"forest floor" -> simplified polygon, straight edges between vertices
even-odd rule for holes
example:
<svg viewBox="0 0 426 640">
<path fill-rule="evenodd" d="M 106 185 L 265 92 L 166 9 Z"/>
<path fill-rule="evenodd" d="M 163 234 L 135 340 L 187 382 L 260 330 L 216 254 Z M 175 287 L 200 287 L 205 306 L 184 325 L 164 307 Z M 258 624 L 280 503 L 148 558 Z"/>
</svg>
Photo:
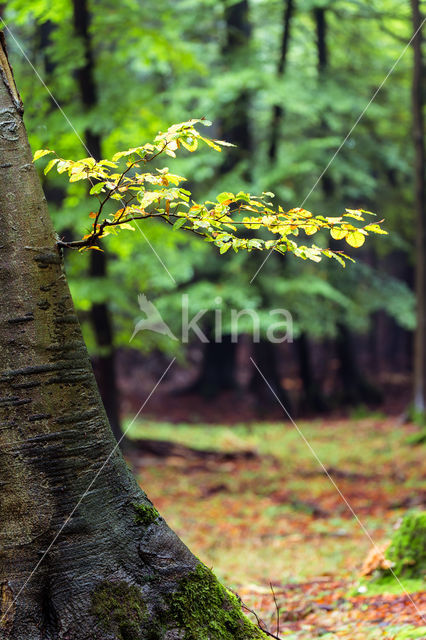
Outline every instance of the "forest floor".
<svg viewBox="0 0 426 640">
<path fill-rule="evenodd" d="M 129 432 L 133 439 L 146 438 L 168 440 L 199 450 L 216 450 L 222 452 L 221 457 L 177 450 L 167 457 L 137 454 L 131 458 L 143 487 L 170 525 L 207 566 L 211 567 L 223 582 L 238 593 L 248 608 L 254 609 L 269 631 L 281 638 L 304 640 L 315 638 L 375 639 L 426 639 L 426 583 L 421 581 L 390 584 L 386 593 L 377 593 L 360 578 L 361 567 L 374 542 L 379 545 L 389 539 L 406 511 L 413 508 L 426 509 L 426 467 L 423 447 L 410 447 L 406 440 L 415 427 L 397 425 L 393 420 L 374 415 L 361 420 L 320 420 L 300 423 L 300 429 L 313 450 L 290 423 L 251 424 L 230 426 L 170 424 L 145 420 L 134 424 Z M 342 496 L 347 500 L 359 520 L 351 512 Z M 312 450 L 330 475 L 324 472 Z"/>
</svg>

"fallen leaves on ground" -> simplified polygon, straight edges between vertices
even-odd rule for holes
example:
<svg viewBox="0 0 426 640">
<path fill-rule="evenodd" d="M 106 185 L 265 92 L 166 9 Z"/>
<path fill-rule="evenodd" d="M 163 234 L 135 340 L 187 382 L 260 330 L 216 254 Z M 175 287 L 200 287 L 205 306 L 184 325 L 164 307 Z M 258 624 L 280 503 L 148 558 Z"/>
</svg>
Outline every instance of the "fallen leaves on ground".
<svg viewBox="0 0 426 640">
<path fill-rule="evenodd" d="M 160 459 L 142 455 L 132 459 L 144 488 L 162 514 L 193 551 L 263 619 L 273 633 L 277 632 L 276 608 L 269 584 L 272 583 L 280 613 L 280 637 L 307 640 L 317 637 L 359 640 L 426 638 L 426 592 L 410 594 L 349 595 L 360 576 L 363 563 L 373 547 L 359 520 L 378 547 L 391 537 L 395 528 L 408 507 L 426 508 L 424 449 L 407 446 L 407 437 L 412 427 L 396 427 L 392 420 L 361 420 L 317 421 L 301 425 L 303 432 L 327 470 L 326 475 L 299 435 L 287 424 L 264 424 L 232 427 L 205 425 L 159 425 L 149 422 L 138 426 L 136 437 L 173 439 L 187 446 L 231 451 L 239 448 L 256 452 L 254 457 L 187 459 L 183 456 Z M 355 519 L 345 500 L 360 520 Z"/>
</svg>

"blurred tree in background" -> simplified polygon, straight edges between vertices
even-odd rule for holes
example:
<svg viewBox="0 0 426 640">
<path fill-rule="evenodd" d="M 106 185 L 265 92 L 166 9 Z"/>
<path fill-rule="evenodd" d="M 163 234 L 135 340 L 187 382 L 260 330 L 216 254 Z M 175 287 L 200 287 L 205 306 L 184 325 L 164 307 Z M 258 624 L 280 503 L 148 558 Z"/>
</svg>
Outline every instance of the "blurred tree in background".
<svg viewBox="0 0 426 640">
<path fill-rule="evenodd" d="M 245 0 L 216 2 L 212 0 L 146 1 L 66 0 L 9 1 L 3 16 L 68 118 L 61 113 L 10 36 L 9 48 L 15 51 L 15 71 L 27 108 L 27 123 L 33 148 L 53 148 L 63 157 L 82 157 L 82 141 L 93 155 L 111 156 L 117 149 L 137 145 L 173 122 L 205 116 L 214 122 L 214 136 L 232 141 L 238 146 L 226 154 L 199 154 L 175 161 L 174 171 L 193 176 L 190 187 L 197 198 L 208 198 L 212 193 L 237 187 L 253 192 L 272 191 L 288 208 L 300 205 L 326 215 L 339 215 L 345 206 L 366 208 L 385 218 L 390 235 L 357 252 L 357 263 L 346 270 L 327 265 L 295 264 L 292 256 L 271 255 L 262 267 L 263 254 L 217 256 L 196 239 L 170 233 L 161 222 L 150 221 L 124 241 L 111 238 L 107 254 L 67 255 L 69 279 L 111 421 L 118 432 L 115 349 L 128 345 L 138 312 L 137 293 L 147 294 L 176 335 L 181 331 L 181 293 L 188 293 L 190 314 L 207 307 L 203 328 L 210 333 L 214 310 L 259 310 L 261 337 L 267 331 L 269 308 L 287 308 L 294 317 L 295 344 L 280 347 L 261 339 L 253 348 L 267 378 L 281 398 L 300 411 L 319 411 L 339 403 L 356 405 L 377 401 L 379 388 L 412 371 L 412 331 L 414 327 L 414 259 L 416 204 L 414 152 L 411 136 L 414 104 L 411 100 L 412 51 L 404 55 L 334 159 L 335 153 L 413 34 L 412 6 L 393 0 Z M 230 340 L 230 327 L 224 320 L 222 343 L 206 345 L 194 379 L 187 390 L 212 396 L 237 387 L 238 347 Z M 84 231 L 88 202 L 80 182 L 64 186 L 58 177 L 50 173 L 44 184 L 56 225 L 67 238 Z M 143 351 L 179 355 L 183 363 L 187 354 L 177 340 L 143 331 L 130 344 Z M 262 411 L 274 398 L 263 394 L 264 385 L 254 374 L 247 384 Z M 296 399 L 284 383 L 290 372 L 301 380 Z M 250 318 L 241 323 L 241 334 L 249 333 Z M 418 249 L 417 262 L 424 256 L 424 245 Z"/>
</svg>

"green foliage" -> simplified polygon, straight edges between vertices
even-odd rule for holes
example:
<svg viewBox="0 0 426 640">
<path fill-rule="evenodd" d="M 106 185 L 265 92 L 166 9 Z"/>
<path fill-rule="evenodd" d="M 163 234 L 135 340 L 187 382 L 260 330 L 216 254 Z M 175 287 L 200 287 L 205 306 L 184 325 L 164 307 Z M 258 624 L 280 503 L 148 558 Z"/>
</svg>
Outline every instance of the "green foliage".
<svg viewBox="0 0 426 640">
<path fill-rule="evenodd" d="M 306 236 L 311 236 L 322 230 L 329 230 L 333 239 L 344 239 L 352 247 L 361 247 L 369 233 L 387 234 L 378 223 L 355 227 L 348 219 L 365 222 L 365 215 L 374 215 L 367 211 L 348 209 L 339 217 L 316 216 L 300 207 L 285 212 L 280 205 L 276 211 L 268 200 L 275 195 L 267 191 L 258 198 L 242 191 L 238 193 L 224 192 L 217 195 L 216 200 L 200 204 L 190 199 L 191 192 L 178 186 L 186 178 L 169 172 L 168 167 L 157 169 L 156 173 L 138 172 L 139 168 L 151 162 L 163 153 L 174 158 L 181 147 L 193 152 L 197 150 L 200 141 L 217 151 L 221 151 L 221 145 L 233 146 L 223 141 L 202 137 L 194 125 L 200 123 L 210 126 L 210 122 L 203 120 L 191 120 L 169 127 L 166 132 L 157 134 L 153 144 L 149 143 L 113 154 L 112 160 L 101 160 L 97 162 L 92 157 L 76 161 L 53 158 L 43 170 L 47 174 L 54 166 L 59 173 L 68 173 L 70 183 L 86 180 L 91 183 L 90 195 L 100 196 L 97 211 L 89 214 L 94 220 L 91 231 L 79 241 L 61 244 L 65 246 L 99 250 L 98 241 L 106 236 L 124 229 L 135 230 L 131 223 L 153 217 L 159 218 L 171 225 L 174 230 L 182 228 L 201 236 L 218 247 L 222 255 L 232 247 L 236 253 L 241 249 L 273 250 L 283 254 L 289 252 L 300 258 L 319 262 L 323 256 L 334 258 L 344 266 L 346 254 L 314 245 L 308 246 L 298 243 L 289 236 L 297 237 L 302 230 Z M 249 238 L 237 235 L 237 226 L 250 230 L 265 229 L 278 239 Z M 103 208 L 111 200 L 118 201 L 121 206 L 112 215 L 106 216 Z M 39 149 L 34 156 L 34 161 L 52 152 Z M 121 158 L 126 158 L 125 168 L 117 171 Z"/>
<path fill-rule="evenodd" d="M 99 0 L 93 13 L 91 28 L 99 102 L 95 108 L 83 111 L 76 83 L 76 71 L 84 66 L 84 56 L 72 28 L 72 5 L 69 0 L 27 2 L 9 0 L 4 17 L 80 135 L 89 128 L 102 137 L 103 157 L 113 157 L 115 150 L 135 146 L 135 140 L 150 140 L 171 121 L 185 121 L 190 113 L 205 114 L 214 122 L 214 137 L 233 139 L 242 95 L 252 135 L 251 149 L 229 149 L 234 166 L 223 172 L 223 154 L 210 154 L 206 144 L 195 153 L 181 154 L 174 161 L 174 174 L 190 177 L 190 189 L 196 202 L 214 201 L 218 192 L 232 192 L 236 183 L 246 193 L 275 192 L 280 203 L 301 203 L 402 50 L 400 39 L 409 41 L 411 26 L 408 6 L 394 0 L 326 3 L 328 67 L 318 74 L 313 1 L 299 2 L 294 13 L 285 75 L 278 81 L 276 73 L 282 39 L 283 3 L 267 0 L 249 3 L 250 37 L 245 37 L 231 57 L 223 55 L 227 34 L 224 4 L 208 0 L 125 2 L 112 8 L 106 0 Z M 404 281 L 401 266 L 411 261 L 411 246 L 414 240 L 412 170 L 410 135 L 410 56 L 405 55 L 326 172 L 333 184 L 332 194 L 325 194 L 319 183 L 308 199 L 312 211 L 343 211 L 345 203 L 380 212 L 390 233 L 386 242 L 370 241 L 351 269 L 328 269 L 326 260 L 313 271 L 310 259 L 295 265 L 275 251 L 252 284 L 248 284 L 266 254 L 227 252 L 227 260 L 221 260 L 192 234 L 169 233 L 168 224 L 154 218 L 143 221 L 143 232 L 172 275 L 179 290 L 188 292 L 195 308 L 198 294 L 204 305 L 207 293 L 222 297 L 224 311 L 235 293 L 240 306 L 245 295 L 249 308 L 285 307 L 292 311 L 296 334 L 302 331 L 317 339 L 335 335 L 337 323 L 346 322 L 354 331 L 367 331 L 372 313 L 382 308 L 406 328 L 414 326 L 413 295 Z M 137 313 L 136 292 L 143 291 L 156 302 L 168 324 L 178 331 L 181 309 L 173 282 L 137 232 L 109 236 L 107 246 L 112 257 L 105 282 L 87 280 L 88 256 L 66 252 L 67 273 L 90 351 L 97 349 L 86 316 L 94 301 L 106 301 L 113 311 L 116 345 L 129 344 L 129 325 Z M 26 107 L 26 121 L 33 149 L 54 147 L 61 158 L 81 158 L 80 142 L 10 38 L 10 53 Z M 52 170 L 44 179 L 51 211 L 60 236 L 65 228 L 78 238 L 78 230 L 85 229 L 95 196 L 87 197 L 86 180 L 65 184 Z M 176 354 L 179 346 L 165 337 L 145 332 L 131 343 L 146 352 L 155 348 Z M 283 105 L 285 113 L 279 128 L 273 128 L 272 109 L 275 104 Z M 277 140 L 278 155 L 272 164 L 267 156 L 270 136 Z M 325 249 L 325 233 L 317 233 L 314 243 Z M 400 253 L 390 263 L 386 256 L 396 250 Z M 365 256 L 369 265 L 367 272 L 360 271 Z"/>
</svg>

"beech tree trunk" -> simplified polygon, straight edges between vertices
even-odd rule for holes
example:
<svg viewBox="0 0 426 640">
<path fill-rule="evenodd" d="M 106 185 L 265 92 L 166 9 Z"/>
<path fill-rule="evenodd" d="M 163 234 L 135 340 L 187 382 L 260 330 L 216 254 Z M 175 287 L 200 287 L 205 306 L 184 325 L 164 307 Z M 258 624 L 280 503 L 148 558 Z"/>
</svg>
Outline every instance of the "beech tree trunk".
<svg viewBox="0 0 426 640">
<path fill-rule="evenodd" d="M 285 0 L 285 4 L 283 18 L 283 25 L 281 47 L 277 70 L 277 82 L 281 82 L 284 76 L 287 62 L 287 57 L 290 41 L 292 17 L 294 9 L 294 0 Z M 275 104 L 273 110 L 271 128 L 271 138 L 268 152 L 268 156 L 271 162 L 275 162 L 277 156 L 278 144 L 280 133 L 280 129 L 284 115 L 284 108 L 282 104 Z"/>
<path fill-rule="evenodd" d="M 236 372 L 237 343 L 233 343 L 230 335 L 222 335 L 222 342 L 215 342 L 214 330 L 207 333 L 210 341 L 204 345 L 203 358 L 200 372 L 195 382 L 190 387 L 188 391 L 192 393 L 197 393 L 206 398 L 214 398 L 222 392 L 231 391 L 237 389 Z"/>
<path fill-rule="evenodd" d="M 416 228 L 416 286 L 417 308 L 417 323 L 415 337 L 414 370 L 414 406 L 415 410 L 422 413 L 426 413 L 426 188 L 425 184 L 426 176 L 426 162 L 424 120 L 425 95 L 423 82 L 425 67 L 422 50 L 422 30 L 420 29 L 413 41 L 414 58 L 412 90 L 413 124 L 413 136 L 415 155 L 415 201 L 417 221 Z M 413 29 L 414 33 L 420 28 L 423 18 L 420 8 L 420 0 L 411 0 Z"/>
<path fill-rule="evenodd" d="M 237 345 L 232 343 L 230 336 L 223 335 L 221 344 L 214 341 L 214 330 L 207 331 L 210 341 L 204 348 L 200 372 L 195 382 L 187 391 L 199 393 L 208 398 L 213 398 L 224 391 L 232 390 L 237 388 L 236 374 L 237 364 Z M 232 141 L 236 146 L 224 158 L 220 168 L 220 173 L 224 175 L 234 170 L 240 163 L 248 160 L 251 148 L 251 139 L 249 121 L 249 105 L 251 97 L 249 91 L 243 90 L 229 103 L 223 109 L 221 120 L 223 138 Z M 248 0 L 240 0 L 234 3 L 224 2 L 225 38 L 222 54 L 230 67 L 243 55 L 248 51 L 248 43 L 251 36 L 251 26 L 249 20 L 249 9 Z M 250 166 L 242 174 L 246 180 L 250 180 Z"/>
<path fill-rule="evenodd" d="M 100 393 L 113 432 L 118 442 L 122 435 L 119 408 L 119 393 L 117 384 L 116 361 L 113 326 L 108 305 L 106 301 L 92 304 L 90 316 L 94 334 L 100 353 L 96 357 L 96 378 Z M 95 64 L 91 37 L 89 29 L 90 25 L 90 14 L 87 0 L 73 0 L 73 9 L 74 29 L 76 34 L 81 40 L 84 56 L 84 65 L 77 70 L 77 80 L 84 109 L 89 113 L 98 104 L 98 94 L 94 76 Z M 92 251 L 90 257 L 90 276 L 97 279 L 107 277 L 107 252 Z M 101 145 L 101 136 L 89 127 L 85 132 L 85 142 L 91 156 L 98 160 L 102 158 Z"/>
<path fill-rule="evenodd" d="M 236 597 L 225 590 L 170 529 L 138 487 L 118 450 L 113 451 L 115 444 L 100 398 L 72 303 L 54 233 L 32 158 L 22 118 L 22 109 L 0 33 L 0 286 L 1 292 L 0 327 L 0 640 L 152 640 L 209 639 L 242 640 L 267 637 L 243 616 Z"/>
<path fill-rule="evenodd" d="M 327 22 L 326 8 L 322 7 L 316 7 L 314 10 L 314 16 L 316 31 L 317 60 L 318 76 L 319 81 L 322 82 L 327 74 L 329 57 L 328 53 L 327 30 L 328 27 Z M 334 195 L 335 187 L 333 178 L 326 172 L 321 179 L 321 184 L 325 197 L 330 198 Z M 328 131 L 329 127 L 323 118 L 321 121 L 321 129 L 324 133 Z"/>
</svg>

